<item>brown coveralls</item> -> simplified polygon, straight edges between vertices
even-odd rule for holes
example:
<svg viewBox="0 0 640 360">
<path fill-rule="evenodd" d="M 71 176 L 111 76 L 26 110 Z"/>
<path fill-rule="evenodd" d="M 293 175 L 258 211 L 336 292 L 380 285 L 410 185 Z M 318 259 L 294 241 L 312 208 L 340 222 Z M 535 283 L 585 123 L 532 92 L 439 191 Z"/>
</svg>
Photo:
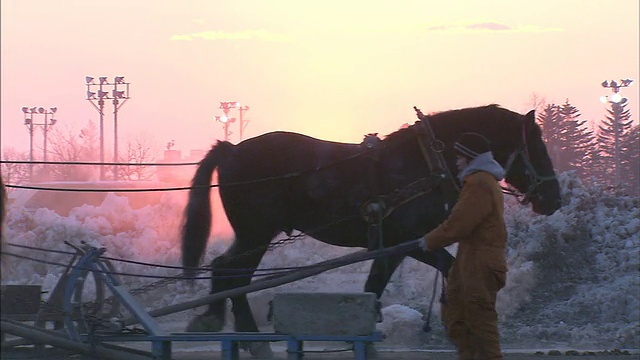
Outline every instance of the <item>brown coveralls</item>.
<svg viewBox="0 0 640 360">
<path fill-rule="evenodd" d="M 446 292 L 446 302 L 443 306 L 443 318 L 449 337 L 457 347 L 459 360 L 482 359 L 502 359 L 495 306 L 497 292 L 505 285 L 507 268 L 505 255 L 507 234 L 503 216 L 504 208 L 502 192 L 495 178 L 487 172 L 480 171 L 467 175 L 464 179 L 460 197 L 449 218 L 438 227 L 425 236 L 427 249 L 433 250 L 448 246 L 459 241 L 458 252 L 448 279 L 448 286 Z"/>
</svg>

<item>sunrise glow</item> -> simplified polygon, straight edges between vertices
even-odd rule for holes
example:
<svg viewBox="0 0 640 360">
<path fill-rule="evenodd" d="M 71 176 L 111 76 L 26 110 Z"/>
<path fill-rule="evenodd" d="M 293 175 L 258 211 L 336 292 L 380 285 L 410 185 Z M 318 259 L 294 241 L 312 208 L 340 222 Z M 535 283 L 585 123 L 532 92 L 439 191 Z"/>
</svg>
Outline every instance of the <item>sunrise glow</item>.
<svg viewBox="0 0 640 360">
<path fill-rule="evenodd" d="M 91 2 L 31 0 L 2 0 L 2 70 L 1 149 L 28 150 L 28 135 L 22 123 L 22 106 L 58 107 L 56 130 L 77 132 L 89 121 L 98 121 L 98 113 L 85 98 L 84 76 L 124 76 L 131 84 L 130 99 L 119 111 L 118 133 L 124 138 L 144 132 L 161 146 L 171 140 L 182 153 L 206 148 L 225 135 L 224 124 L 214 119 L 223 115 L 217 104 L 221 101 L 238 101 L 249 106 L 243 139 L 276 130 L 294 131 L 329 140 L 358 142 L 368 133 L 386 134 L 415 121 L 414 104 L 427 112 L 496 103 L 523 113 L 533 107 L 532 96 L 550 103 L 563 103 L 567 98 L 589 120 L 597 121 L 606 115 L 606 107 L 598 99 L 611 93 L 599 85 L 604 80 L 628 78 L 637 80 L 624 93 L 634 120 L 638 120 L 639 40 L 638 1 L 628 0 L 613 2 L 589 1 L 394 1 L 309 2 L 291 1 L 130 1 Z M 112 143 L 111 107 L 105 121 L 106 144 Z M 229 125 L 229 141 L 240 142 L 238 122 Z"/>
</svg>

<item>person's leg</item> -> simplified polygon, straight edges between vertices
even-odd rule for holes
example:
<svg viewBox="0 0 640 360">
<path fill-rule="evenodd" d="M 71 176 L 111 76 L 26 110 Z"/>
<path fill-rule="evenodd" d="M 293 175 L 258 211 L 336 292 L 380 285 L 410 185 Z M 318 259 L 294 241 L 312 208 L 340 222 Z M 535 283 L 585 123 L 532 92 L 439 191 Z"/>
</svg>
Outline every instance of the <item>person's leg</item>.
<svg viewBox="0 0 640 360">
<path fill-rule="evenodd" d="M 478 359 L 484 360 L 495 359 L 503 359 L 500 344 L 500 338 L 498 328 L 498 317 L 495 308 L 495 303 L 491 303 L 479 301 L 470 301 L 466 306 L 468 317 L 466 325 L 470 331 L 470 344 L 474 352 L 478 354 Z"/>
<path fill-rule="evenodd" d="M 459 360 L 473 360 L 474 358 L 469 336 L 469 330 L 465 321 L 465 308 L 464 299 L 460 290 L 460 285 L 456 269 L 454 268 L 450 275 L 445 296 L 445 301 L 442 305 L 442 317 L 448 337 L 456 346 Z"/>
<path fill-rule="evenodd" d="M 471 345 L 481 360 L 498 359 L 503 359 L 500 344 L 500 338 L 498 328 L 498 316 L 495 308 L 497 292 L 505 285 L 506 279 L 506 272 L 489 270 L 484 271 L 479 268 L 474 277 L 476 281 L 473 286 L 473 291 L 469 292 L 468 300 L 465 305 L 465 313 L 466 325 L 470 332 L 470 339 Z"/>
</svg>

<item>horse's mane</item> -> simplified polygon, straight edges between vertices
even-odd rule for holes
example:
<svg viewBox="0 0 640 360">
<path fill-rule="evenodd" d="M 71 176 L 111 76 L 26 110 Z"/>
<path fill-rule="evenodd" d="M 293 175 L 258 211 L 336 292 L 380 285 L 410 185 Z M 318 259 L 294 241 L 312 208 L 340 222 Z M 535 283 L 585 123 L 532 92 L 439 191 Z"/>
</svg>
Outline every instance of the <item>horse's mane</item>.
<svg viewBox="0 0 640 360">
<path fill-rule="evenodd" d="M 428 117 L 431 122 L 431 125 L 440 128 L 442 123 L 450 124 L 454 130 L 457 122 L 478 121 L 483 121 L 482 128 L 498 132 L 503 131 L 506 123 L 514 124 L 514 119 L 518 119 L 517 125 L 521 126 L 521 115 L 504 108 L 497 104 L 491 104 L 482 106 L 448 110 L 440 112 L 429 113 Z M 414 124 L 396 131 L 385 136 L 384 139 L 393 142 L 397 139 L 404 139 L 408 136 L 413 136 L 417 133 L 415 127 L 422 126 L 421 121 L 417 120 Z M 486 115 L 479 119 L 479 115 Z M 492 118 L 492 122 L 485 121 Z"/>
</svg>

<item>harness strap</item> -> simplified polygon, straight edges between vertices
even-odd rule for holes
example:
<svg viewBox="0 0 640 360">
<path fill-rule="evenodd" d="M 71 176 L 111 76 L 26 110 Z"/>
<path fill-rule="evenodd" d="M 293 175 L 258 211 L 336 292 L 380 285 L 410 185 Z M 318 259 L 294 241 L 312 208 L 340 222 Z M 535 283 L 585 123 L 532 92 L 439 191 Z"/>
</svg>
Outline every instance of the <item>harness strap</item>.
<svg viewBox="0 0 640 360">
<path fill-rule="evenodd" d="M 538 186 L 547 181 L 558 179 L 553 175 L 542 176 L 538 174 L 530 159 L 527 141 L 527 132 L 526 125 L 523 124 L 522 129 L 522 141 L 520 146 L 518 149 L 511 153 L 504 167 L 505 171 L 505 179 L 518 155 L 522 157 L 523 162 L 526 169 L 526 173 L 529 178 L 529 188 L 523 193 L 509 185 L 508 187 L 501 186 L 503 193 L 516 197 L 521 204 L 527 204 L 534 193 L 537 190 Z"/>
<path fill-rule="evenodd" d="M 441 183 L 441 187 L 445 196 L 445 211 L 449 212 L 453 206 L 459 195 L 459 188 L 449 169 L 443 156 L 444 144 L 436 138 L 430 123 L 429 117 L 424 115 L 421 110 L 414 106 L 417 115 L 424 130 L 424 137 L 418 137 L 418 140 L 422 154 L 426 161 L 432 174 L 438 176 L 443 180 L 448 180 Z"/>
<path fill-rule="evenodd" d="M 380 147 L 381 141 L 376 134 L 367 134 L 364 139 L 362 145 L 366 150 L 370 151 L 369 156 L 369 163 L 367 168 L 369 179 L 369 186 L 371 194 L 373 194 L 372 199 L 364 205 L 362 209 L 363 215 L 369 224 L 367 233 L 368 243 L 368 249 L 371 251 L 383 248 L 383 231 L 382 223 L 384 219 L 385 205 L 380 196 L 377 180 L 377 166 L 380 154 Z"/>
</svg>

